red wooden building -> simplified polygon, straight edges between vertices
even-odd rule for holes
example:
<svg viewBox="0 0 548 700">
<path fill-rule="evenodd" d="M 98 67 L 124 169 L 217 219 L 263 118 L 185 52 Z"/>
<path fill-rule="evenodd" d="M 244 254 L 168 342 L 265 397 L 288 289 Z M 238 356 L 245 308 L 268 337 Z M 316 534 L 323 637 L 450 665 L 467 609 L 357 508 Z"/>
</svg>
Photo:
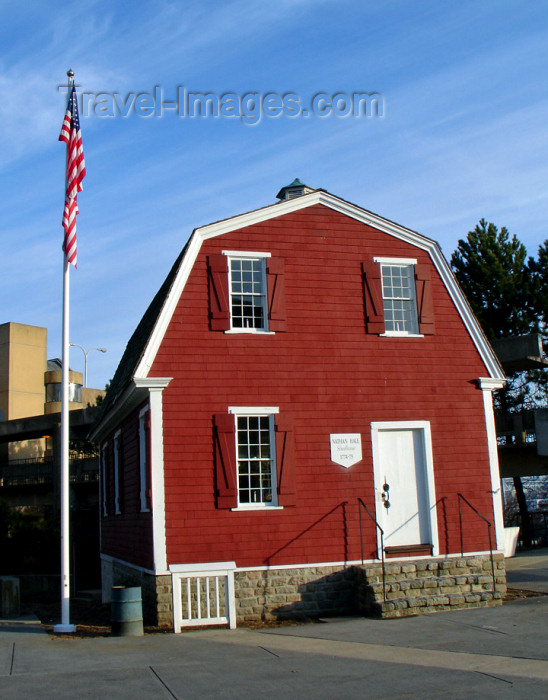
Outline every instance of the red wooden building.
<svg viewBox="0 0 548 700">
<path fill-rule="evenodd" d="M 178 630 L 183 625 L 374 610 L 397 615 L 500 602 L 505 588 L 501 497 L 491 393 L 505 383 L 503 373 L 436 242 L 321 190 L 313 190 L 296 181 L 279 192 L 279 203 L 196 229 L 131 338 L 110 387 L 93 435 L 101 444 L 101 540 L 104 599 L 114 584 L 142 585 L 146 614 Z"/>
</svg>

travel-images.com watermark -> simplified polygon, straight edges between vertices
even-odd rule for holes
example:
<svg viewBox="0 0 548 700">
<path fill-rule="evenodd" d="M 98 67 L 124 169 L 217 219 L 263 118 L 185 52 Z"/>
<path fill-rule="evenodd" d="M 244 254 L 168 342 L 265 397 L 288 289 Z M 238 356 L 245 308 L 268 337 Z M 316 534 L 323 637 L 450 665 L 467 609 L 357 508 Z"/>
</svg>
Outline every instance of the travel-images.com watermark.
<svg viewBox="0 0 548 700">
<path fill-rule="evenodd" d="M 174 114 L 180 118 L 224 118 L 239 119 L 245 124 L 256 125 L 264 118 L 307 118 L 311 117 L 324 118 L 330 117 L 345 118 L 350 117 L 361 118 L 383 117 L 385 110 L 384 96 L 376 92 L 336 93 L 332 95 L 324 92 L 317 92 L 305 103 L 297 93 L 247 92 L 240 95 L 233 92 L 218 94 L 211 92 L 198 92 L 187 90 L 186 86 L 177 86 L 175 99 L 165 99 L 163 87 L 155 86 L 152 92 L 129 92 L 124 95 L 117 92 L 105 93 L 77 92 L 80 117 L 94 116 L 103 118 L 128 117 L 133 114 L 139 117 L 162 117 L 167 114 Z M 67 92 L 67 85 L 57 87 L 60 92 Z"/>
</svg>

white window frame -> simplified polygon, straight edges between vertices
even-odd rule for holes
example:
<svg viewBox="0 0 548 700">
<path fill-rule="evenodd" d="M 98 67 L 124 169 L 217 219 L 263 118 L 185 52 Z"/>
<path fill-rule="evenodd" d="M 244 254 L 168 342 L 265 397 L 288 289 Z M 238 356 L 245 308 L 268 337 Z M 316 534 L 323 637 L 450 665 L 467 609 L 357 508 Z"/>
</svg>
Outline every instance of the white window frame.
<svg viewBox="0 0 548 700">
<path fill-rule="evenodd" d="M 234 511 L 243 510 L 278 510 L 283 508 L 278 505 L 277 478 L 277 466 L 275 436 L 274 425 L 274 416 L 279 413 L 279 407 L 255 407 L 245 406 L 237 407 L 233 406 L 228 408 L 228 413 L 234 415 L 235 425 L 235 449 L 236 475 L 238 502 L 238 506 L 230 510 Z M 237 417 L 269 417 L 271 477 L 271 481 L 272 501 L 268 502 L 254 503 L 240 503 L 239 473 L 238 462 L 238 432 Z"/>
<path fill-rule="evenodd" d="M 266 259 L 271 257 L 271 253 L 266 252 L 236 251 L 224 250 L 221 252 L 228 257 L 228 286 L 229 298 L 230 320 L 230 329 L 224 333 L 272 334 L 269 330 L 268 307 L 268 293 L 266 269 Z M 262 285 L 264 292 L 262 295 L 263 303 L 263 309 L 264 327 L 260 328 L 233 327 L 232 301 L 233 297 L 232 286 L 232 260 L 243 260 L 260 261 L 262 268 Z"/>
<path fill-rule="evenodd" d="M 114 435 L 113 447 L 114 483 L 114 495 L 115 515 L 121 514 L 119 492 L 119 470 L 120 466 L 119 464 L 120 442 L 121 430 L 118 430 Z"/>
<path fill-rule="evenodd" d="M 417 263 L 417 259 L 407 258 L 374 257 L 374 262 L 380 264 L 381 272 L 381 291 L 383 302 L 383 311 L 386 325 L 386 316 L 384 287 L 383 280 L 383 267 L 394 267 L 407 268 L 411 270 L 410 281 L 411 300 L 414 312 L 414 330 L 387 330 L 381 335 L 385 337 L 424 337 L 419 332 L 418 314 L 416 294 L 414 279 L 414 269 Z"/>
<path fill-rule="evenodd" d="M 146 441 L 146 424 L 145 426 L 146 415 L 150 410 L 150 406 L 148 405 L 139 412 L 139 464 L 140 486 L 140 512 L 150 512 L 150 508 L 147 507 L 146 485 L 147 483 L 147 461 L 150 457 L 147 450 Z M 149 488 L 152 488 L 151 483 Z"/>
</svg>

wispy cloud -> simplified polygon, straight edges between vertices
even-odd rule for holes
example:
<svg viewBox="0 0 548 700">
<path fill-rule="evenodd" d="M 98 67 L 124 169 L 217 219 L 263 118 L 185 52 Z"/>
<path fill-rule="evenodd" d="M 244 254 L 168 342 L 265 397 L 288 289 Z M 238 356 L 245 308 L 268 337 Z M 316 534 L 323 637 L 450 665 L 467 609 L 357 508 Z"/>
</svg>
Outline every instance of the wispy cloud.
<svg viewBox="0 0 548 700">
<path fill-rule="evenodd" d="M 387 1 L 382 3 L 284 0 L 274 3 L 239 0 L 216 3 L 163 1 L 127 4 L 114 0 L 85 0 L 69 7 L 31 0 L 24 5 L 7 4 L 0 29 L 0 166 L 2 255 L 0 259 L 0 295 L 10 301 L 4 313 L 12 320 L 49 326 L 51 353 L 58 353 L 60 330 L 61 230 L 64 148 L 57 140 L 66 98 L 56 90 L 70 67 L 86 92 L 147 91 L 160 83 L 169 94 L 180 84 L 196 90 L 298 91 L 305 98 L 317 91 L 377 90 L 385 95 L 386 115 L 383 119 L 265 119 L 255 128 L 230 120 L 148 119 L 102 119 L 94 115 L 81 120 L 88 172 L 79 204 L 79 270 L 73 274 L 73 335 L 75 342 L 109 347 L 109 353 L 92 361 L 108 378 L 137 321 L 194 227 L 272 202 L 277 189 L 297 176 L 439 240 L 447 255 L 482 215 L 518 234 L 532 254 L 546 236 L 544 184 L 547 180 L 548 144 L 546 84 L 548 23 L 542 5 L 506 0 L 498 4 Z"/>
</svg>

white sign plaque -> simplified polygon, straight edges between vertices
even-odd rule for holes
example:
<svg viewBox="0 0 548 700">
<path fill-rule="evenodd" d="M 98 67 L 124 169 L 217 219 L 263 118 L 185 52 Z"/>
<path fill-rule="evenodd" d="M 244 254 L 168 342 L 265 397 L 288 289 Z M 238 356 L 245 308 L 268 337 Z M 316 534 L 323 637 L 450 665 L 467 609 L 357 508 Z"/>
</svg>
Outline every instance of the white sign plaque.
<svg viewBox="0 0 548 700">
<path fill-rule="evenodd" d="M 336 463 L 346 468 L 351 466 L 362 460 L 361 434 L 330 434 L 331 452 L 331 460 Z"/>
</svg>

